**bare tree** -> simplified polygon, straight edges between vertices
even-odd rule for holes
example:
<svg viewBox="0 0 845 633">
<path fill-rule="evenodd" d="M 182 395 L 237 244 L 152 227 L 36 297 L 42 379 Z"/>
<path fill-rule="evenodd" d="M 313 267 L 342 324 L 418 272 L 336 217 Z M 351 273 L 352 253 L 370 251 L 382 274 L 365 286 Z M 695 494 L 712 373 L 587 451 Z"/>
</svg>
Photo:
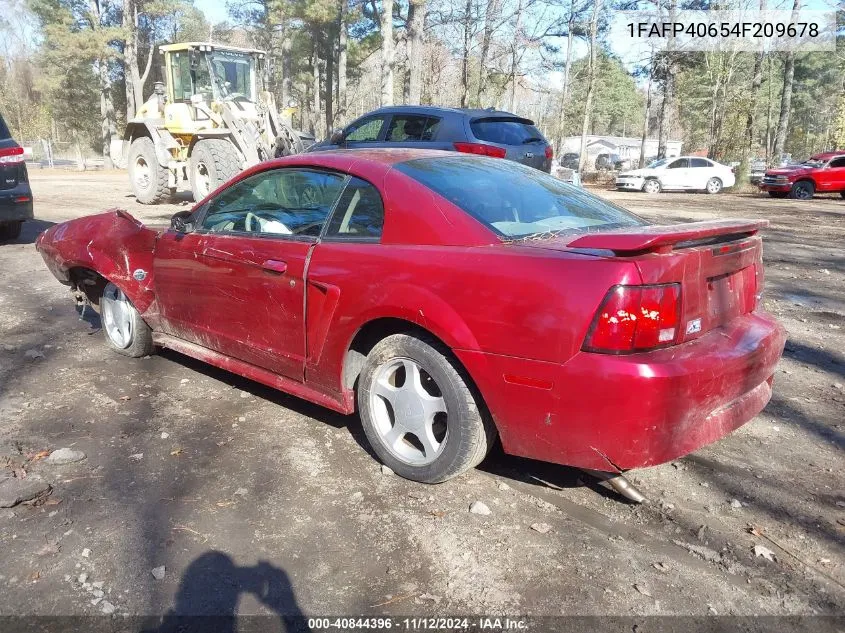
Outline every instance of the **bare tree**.
<svg viewBox="0 0 845 633">
<path fill-rule="evenodd" d="M 338 96 L 337 103 L 337 118 L 341 119 L 345 116 L 347 108 L 347 57 L 348 53 L 347 49 L 348 31 L 348 0 L 339 0 L 338 37 L 337 92 Z"/>
<path fill-rule="evenodd" d="M 792 51 L 787 51 L 784 55 L 783 88 L 781 98 L 780 109 L 773 150 L 773 156 L 775 160 L 780 160 L 783 153 L 787 135 L 792 106 L 792 101 L 793 85 L 795 65 L 795 53 Z M 797 21 L 796 15 L 800 8 L 800 0 L 794 0 L 793 5 L 793 21 Z"/>
<path fill-rule="evenodd" d="M 394 104 L 394 78 L 395 50 L 393 30 L 393 14 L 394 0 L 383 0 L 382 6 L 381 17 L 382 57 L 382 94 L 381 103 L 385 106 Z"/>
<path fill-rule="evenodd" d="M 585 99 L 580 148 L 579 165 L 579 172 L 583 173 L 586 163 L 587 156 L 586 151 L 586 137 L 589 131 L 592 103 L 595 84 L 597 60 L 598 36 L 598 30 L 599 18 L 603 3 L 603 0 L 595 0 L 589 30 L 589 61 Z"/>
<path fill-rule="evenodd" d="M 423 36 L 425 27 L 427 4 L 427 0 L 409 0 L 408 25 L 409 89 L 408 101 L 412 104 L 420 104 L 422 95 L 422 72 Z"/>
</svg>

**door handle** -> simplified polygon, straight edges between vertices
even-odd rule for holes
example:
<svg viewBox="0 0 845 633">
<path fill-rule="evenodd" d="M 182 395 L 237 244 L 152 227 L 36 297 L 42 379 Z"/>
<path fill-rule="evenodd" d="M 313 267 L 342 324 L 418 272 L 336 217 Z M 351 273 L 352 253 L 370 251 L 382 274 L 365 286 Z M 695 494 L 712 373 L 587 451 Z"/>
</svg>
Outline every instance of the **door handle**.
<svg viewBox="0 0 845 633">
<path fill-rule="evenodd" d="M 264 271 L 273 273 L 282 274 L 286 272 L 287 268 L 287 263 L 283 261 L 270 259 L 263 262 L 262 267 Z"/>
</svg>

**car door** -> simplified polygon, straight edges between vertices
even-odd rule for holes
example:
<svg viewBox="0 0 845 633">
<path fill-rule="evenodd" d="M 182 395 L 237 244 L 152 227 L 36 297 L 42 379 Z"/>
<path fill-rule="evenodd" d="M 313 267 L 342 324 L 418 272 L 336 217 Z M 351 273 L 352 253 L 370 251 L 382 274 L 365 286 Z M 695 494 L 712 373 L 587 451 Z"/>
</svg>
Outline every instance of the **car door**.
<svg viewBox="0 0 845 633">
<path fill-rule="evenodd" d="M 705 189 L 708 181 L 711 177 L 718 176 L 716 166 L 711 162 L 704 158 L 694 158 L 689 159 L 688 179 L 687 182 L 689 188 L 700 190 Z"/>
<path fill-rule="evenodd" d="M 840 156 L 832 159 L 825 168 L 816 171 L 817 191 L 845 191 L 845 156 Z"/>
<path fill-rule="evenodd" d="M 688 187 L 689 173 L 689 159 L 685 158 L 679 158 L 669 163 L 660 178 L 661 184 L 664 189 L 682 189 Z"/>
<path fill-rule="evenodd" d="M 186 235 L 169 229 L 161 236 L 157 245 L 154 264 L 156 291 L 164 331 L 169 334 L 296 380 L 303 380 L 305 352 L 305 331 L 304 314 L 306 261 L 346 181 L 345 174 L 299 167 L 273 169 L 252 176 L 233 185 L 203 206 L 195 215 L 195 229 Z"/>
</svg>

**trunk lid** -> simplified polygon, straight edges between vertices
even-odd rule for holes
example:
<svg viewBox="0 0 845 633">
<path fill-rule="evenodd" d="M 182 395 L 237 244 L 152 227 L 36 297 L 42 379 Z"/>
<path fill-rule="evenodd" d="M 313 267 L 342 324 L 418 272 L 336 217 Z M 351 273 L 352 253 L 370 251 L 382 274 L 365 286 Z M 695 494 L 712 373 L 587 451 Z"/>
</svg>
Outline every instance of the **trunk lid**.
<svg viewBox="0 0 845 633">
<path fill-rule="evenodd" d="M 727 220 L 702 222 L 665 226 L 654 225 L 624 230 L 575 236 L 567 241 L 554 240 L 557 244 L 544 246 L 579 250 L 598 255 L 619 257 L 634 261 L 641 275 L 643 284 L 681 283 L 680 330 L 676 342 L 680 343 L 694 339 L 755 309 L 763 281 L 762 258 L 762 241 L 757 232 L 769 222 L 752 220 Z M 543 247 L 543 243 L 538 241 L 531 245 Z"/>
</svg>

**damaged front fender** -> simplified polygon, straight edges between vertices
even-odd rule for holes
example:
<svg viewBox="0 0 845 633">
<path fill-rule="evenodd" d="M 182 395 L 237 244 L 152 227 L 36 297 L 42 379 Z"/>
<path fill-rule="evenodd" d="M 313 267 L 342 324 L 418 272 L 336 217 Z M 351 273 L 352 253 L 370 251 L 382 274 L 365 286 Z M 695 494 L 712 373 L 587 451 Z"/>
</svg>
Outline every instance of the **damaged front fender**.
<svg viewBox="0 0 845 633">
<path fill-rule="evenodd" d="M 50 270 L 60 282 L 71 285 L 75 284 L 74 269 L 92 270 L 117 286 L 127 295 L 143 317 L 156 314 L 153 280 L 153 257 L 156 239 L 160 231 L 146 226 L 124 210 L 113 209 L 103 213 L 79 218 L 50 227 L 39 236 L 35 245 Z"/>
</svg>

